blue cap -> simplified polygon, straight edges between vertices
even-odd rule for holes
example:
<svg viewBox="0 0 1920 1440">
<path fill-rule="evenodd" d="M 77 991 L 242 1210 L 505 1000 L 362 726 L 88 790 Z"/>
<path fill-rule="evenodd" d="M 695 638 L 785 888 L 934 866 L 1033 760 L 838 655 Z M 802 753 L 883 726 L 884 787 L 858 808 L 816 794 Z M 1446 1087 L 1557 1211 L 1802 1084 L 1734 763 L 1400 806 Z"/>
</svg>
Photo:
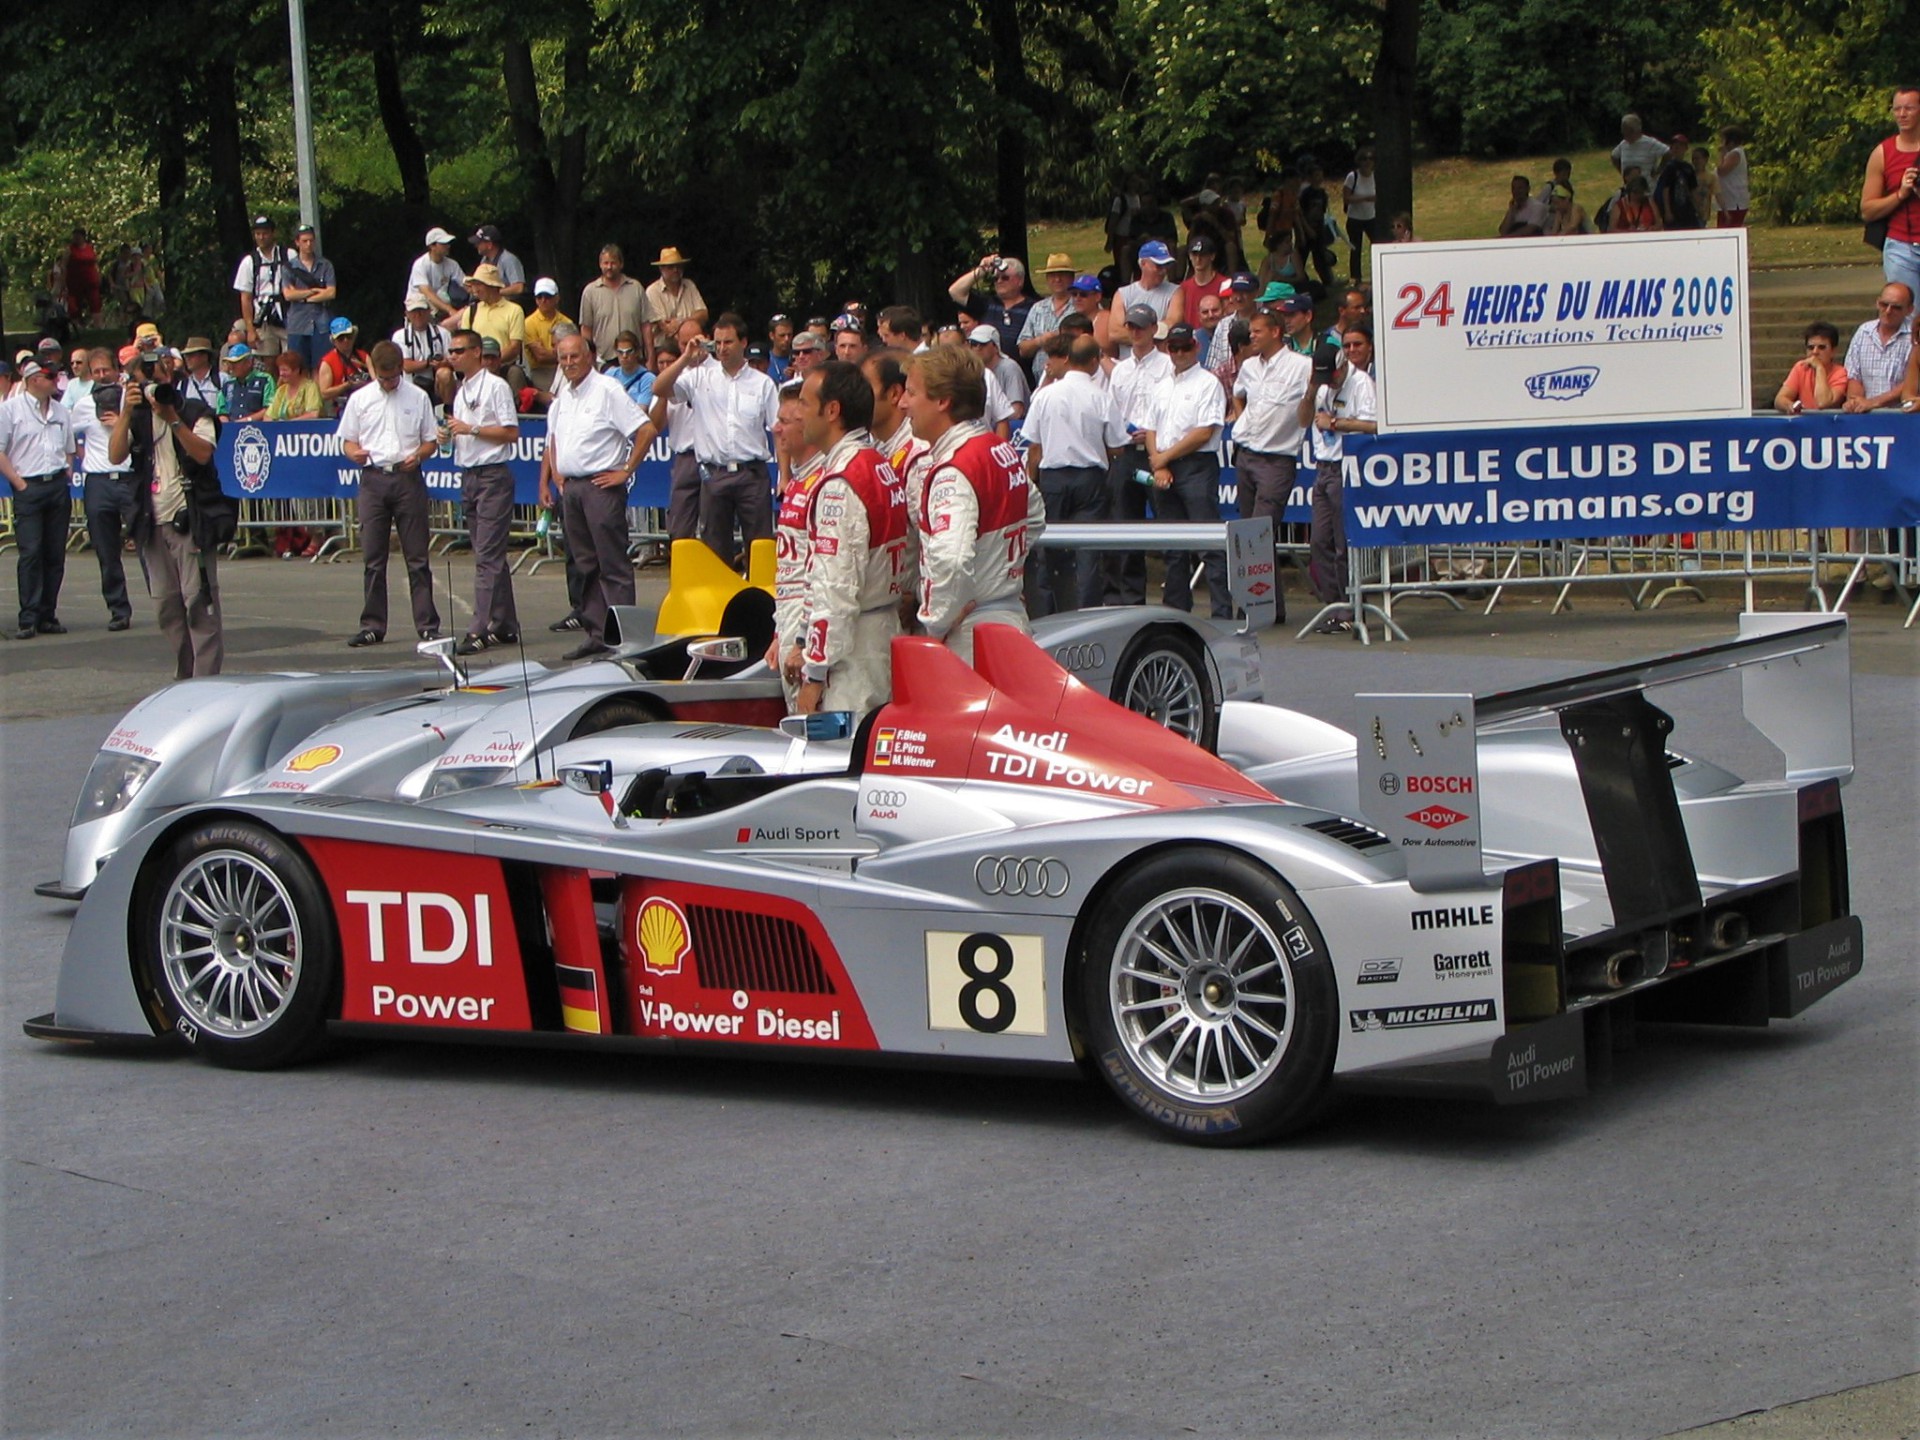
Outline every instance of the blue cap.
<svg viewBox="0 0 1920 1440">
<path fill-rule="evenodd" d="M 1068 287 L 1070 291 L 1078 293 L 1099 293 L 1101 289 L 1100 282 L 1096 276 L 1089 274 L 1082 274 L 1073 280 Z"/>
<path fill-rule="evenodd" d="M 357 333 L 357 327 L 347 317 L 337 317 L 331 321 L 329 328 L 329 336 L 336 338 L 344 334 L 350 334 Z"/>
<path fill-rule="evenodd" d="M 1230 288 L 1235 293 L 1252 293 L 1257 287 L 1257 281 L 1251 273 L 1241 272 L 1232 277 Z"/>
<path fill-rule="evenodd" d="M 251 357 L 254 352 L 245 342 L 237 342 L 228 347 L 224 355 L 224 360 L 233 361 Z"/>
<path fill-rule="evenodd" d="M 1138 252 L 1138 258 L 1165 266 L 1171 264 L 1172 256 L 1166 245 L 1158 240 L 1152 240 L 1141 246 Z"/>
</svg>

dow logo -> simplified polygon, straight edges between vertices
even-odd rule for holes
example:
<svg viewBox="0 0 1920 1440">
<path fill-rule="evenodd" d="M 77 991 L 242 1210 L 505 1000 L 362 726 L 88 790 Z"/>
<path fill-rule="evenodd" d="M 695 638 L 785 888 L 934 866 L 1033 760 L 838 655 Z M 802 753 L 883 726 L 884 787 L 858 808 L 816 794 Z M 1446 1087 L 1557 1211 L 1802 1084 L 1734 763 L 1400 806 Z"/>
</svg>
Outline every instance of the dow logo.
<svg viewBox="0 0 1920 1440">
<path fill-rule="evenodd" d="M 1466 820 L 1467 816 L 1448 807 L 1435 804 L 1410 813 L 1405 818 L 1421 825 L 1436 830 L 1444 829 Z"/>
</svg>

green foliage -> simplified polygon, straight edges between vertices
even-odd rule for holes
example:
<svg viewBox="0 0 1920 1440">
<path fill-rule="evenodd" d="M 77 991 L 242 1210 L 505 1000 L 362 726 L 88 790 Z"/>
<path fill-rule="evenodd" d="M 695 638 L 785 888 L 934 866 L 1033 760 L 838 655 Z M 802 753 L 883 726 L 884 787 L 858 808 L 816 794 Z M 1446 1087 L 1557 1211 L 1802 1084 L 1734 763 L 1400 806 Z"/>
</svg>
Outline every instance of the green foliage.
<svg viewBox="0 0 1920 1440">
<path fill-rule="evenodd" d="M 1208 4 L 1198 0 L 1122 0 L 1118 18 L 1118 49 L 1136 62 L 1129 89 L 1112 108 L 1101 129 L 1127 169 L 1163 178 L 1182 193 L 1209 172 L 1273 171 L 1305 149 L 1337 157 L 1372 135 L 1368 90 L 1380 23 L 1369 8 L 1322 0 L 1245 0 L 1229 4 Z"/>
<path fill-rule="evenodd" d="M 1754 210 L 1779 222 L 1858 220 L 1862 178 L 1871 147 L 1890 132 L 1891 88 L 1920 74 L 1920 40 L 1909 0 L 1818 0 L 1795 6 L 1759 6 L 1744 0 L 1725 0 L 1713 28 L 1702 37 L 1709 64 L 1701 85 L 1703 106 L 1723 124 L 1738 124 L 1748 131 Z"/>
<path fill-rule="evenodd" d="M 1423 10 L 1420 66 L 1423 140 L 1430 153 L 1492 156 L 1616 143 L 1621 113 L 1640 112 L 1650 133 L 1667 134 L 1693 124 L 1699 61 L 1698 33 L 1715 10 L 1715 0 L 1673 0 L 1655 5 L 1623 0 L 1573 6 L 1559 0 L 1427 0 Z"/>
</svg>

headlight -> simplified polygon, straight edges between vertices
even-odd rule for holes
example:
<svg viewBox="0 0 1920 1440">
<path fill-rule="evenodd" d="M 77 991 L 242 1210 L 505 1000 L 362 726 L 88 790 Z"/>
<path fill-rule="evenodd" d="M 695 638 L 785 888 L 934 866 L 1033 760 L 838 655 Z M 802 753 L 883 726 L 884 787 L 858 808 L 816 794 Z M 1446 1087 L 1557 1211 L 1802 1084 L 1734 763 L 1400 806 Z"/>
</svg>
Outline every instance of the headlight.
<svg viewBox="0 0 1920 1440">
<path fill-rule="evenodd" d="M 424 788 L 423 798 L 430 799 L 499 784 L 512 775 L 512 769 L 504 767 L 451 767 L 436 770 Z"/>
<path fill-rule="evenodd" d="M 103 751 L 96 758 L 84 782 L 71 822 L 76 826 L 115 814 L 130 804 L 160 765 L 157 761 L 111 751 Z"/>
</svg>

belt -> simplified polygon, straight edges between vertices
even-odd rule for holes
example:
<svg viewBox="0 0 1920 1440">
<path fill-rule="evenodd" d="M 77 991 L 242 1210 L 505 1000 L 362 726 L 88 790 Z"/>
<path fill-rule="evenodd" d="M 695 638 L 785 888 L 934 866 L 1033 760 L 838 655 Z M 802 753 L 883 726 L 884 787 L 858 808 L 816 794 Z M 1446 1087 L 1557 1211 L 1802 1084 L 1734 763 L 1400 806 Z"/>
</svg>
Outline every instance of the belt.
<svg viewBox="0 0 1920 1440">
<path fill-rule="evenodd" d="M 718 474 L 728 474 L 737 473 L 752 467 L 764 467 L 769 463 L 765 460 L 756 458 L 732 462 L 706 461 L 702 460 L 697 462 L 704 468 Z"/>
<path fill-rule="evenodd" d="M 1255 449 L 1235 443 L 1235 453 L 1273 459 L 1289 458 L 1289 452 L 1274 452 Z"/>
<path fill-rule="evenodd" d="M 28 484 L 65 477 L 68 471 L 57 469 L 33 475 L 23 475 L 22 480 Z"/>
</svg>

